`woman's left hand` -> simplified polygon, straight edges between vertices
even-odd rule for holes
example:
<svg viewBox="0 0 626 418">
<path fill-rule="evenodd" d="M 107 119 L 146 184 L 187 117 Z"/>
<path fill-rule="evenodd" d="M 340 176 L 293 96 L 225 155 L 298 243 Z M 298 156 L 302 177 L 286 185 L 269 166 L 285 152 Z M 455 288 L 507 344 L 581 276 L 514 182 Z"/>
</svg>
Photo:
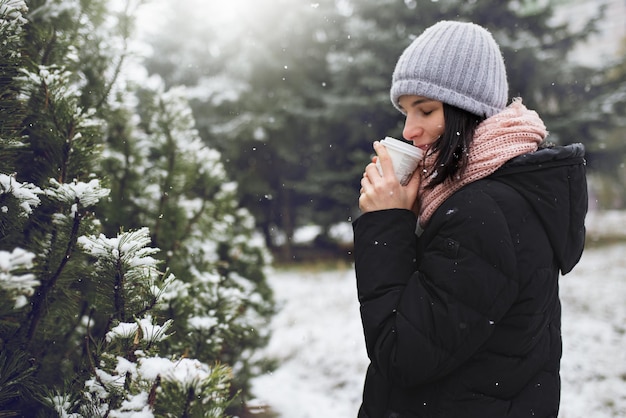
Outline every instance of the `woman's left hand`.
<svg viewBox="0 0 626 418">
<path fill-rule="evenodd" d="M 412 209 L 416 201 L 420 183 L 419 169 L 414 172 L 411 178 L 406 186 L 402 186 L 399 182 L 394 173 L 392 161 L 385 147 L 378 141 L 374 141 L 374 149 L 377 154 L 373 159 L 371 163 L 367 165 L 361 181 L 361 187 L 359 201 L 359 207 L 363 213 L 388 209 Z M 376 159 L 379 159 L 384 176 L 381 176 L 375 164 Z"/>
</svg>

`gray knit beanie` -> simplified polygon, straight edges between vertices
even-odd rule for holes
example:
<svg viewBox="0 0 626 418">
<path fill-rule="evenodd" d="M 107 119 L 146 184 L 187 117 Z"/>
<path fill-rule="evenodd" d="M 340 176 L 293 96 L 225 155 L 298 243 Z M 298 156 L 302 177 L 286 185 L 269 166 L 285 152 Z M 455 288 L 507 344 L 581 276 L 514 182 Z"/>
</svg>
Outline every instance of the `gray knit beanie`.
<svg viewBox="0 0 626 418">
<path fill-rule="evenodd" d="M 504 61 L 499 48 L 492 36 L 485 28 L 472 23 L 448 21 L 441 21 L 427 29 L 406 48 L 399 58 L 393 73 L 390 95 L 393 104 L 403 113 L 398 102 L 400 95 L 416 95 L 431 98 L 458 107 L 480 116 L 489 117 L 503 110 L 506 106 L 508 98 L 508 86 Z"/>
</svg>

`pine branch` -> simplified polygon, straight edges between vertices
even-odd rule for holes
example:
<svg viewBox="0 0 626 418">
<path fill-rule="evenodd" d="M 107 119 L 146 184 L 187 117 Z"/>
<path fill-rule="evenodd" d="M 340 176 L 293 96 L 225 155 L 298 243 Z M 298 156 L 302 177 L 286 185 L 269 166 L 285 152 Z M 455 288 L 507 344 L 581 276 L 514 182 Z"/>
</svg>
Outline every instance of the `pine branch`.
<svg viewBox="0 0 626 418">
<path fill-rule="evenodd" d="M 181 236 L 185 237 L 190 235 L 193 228 L 201 218 L 203 214 L 207 204 L 207 200 L 203 199 L 200 209 L 193 215 L 187 223 Z M 166 265 L 170 265 L 171 260 L 177 256 L 177 251 L 183 245 L 183 240 L 175 240 L 172 246 L 169 251 L 163 251 L 166 255 L 164 260 Z"/>
<path fill-rule="evenodd" d="M 101 97 L 95 105 L 95 109 L 100 110 L 105 103 L 117 81 L 119 76 L 121 73 L 123 65 L 127 57 L 128 46 L 128 42 L 130 35 L 129 30 L 124 30 L 122 38 L 123 46 L 122 50 L 124 51 L 120 56 L 113 72 L 113 76 L 108 80 L 108 84 L 105 88 Z M 127 1 L 125 6 L 124 17 L 128 19 L 136 12 L 136 10 L 130 11 L 131 2 Z M 136 7 L 138 8 L 142 2 L 137 2 Z"/>
<path fill-rule="evenodd" d="M 63 152 L 60 177 L 58 181 L 61 183 L 65 182 L 67 178 L 67 171 L 70 164 L 70 158 L 72 147 L 72 142 L 74 138 L 75 132 L 75 125 L 73 121 L 70 123 L 63 147 Z M 54 119 L 56 125 L 58 123 L 55 117 Z"/>
<path fill-rule="evenodd" d="M 161 377 L 159 373 L 156 378 L 154 382 L 151 387 L 148 398 L 148 404 L 153 410 L 156 400 L 157 392 L 158 386 L 159 388 L 161 381 Z"/>
<path fill-rule="evenodd" d="M 146 313 L 151 311 L 156 305 L 158 301 L 157 297 L 152 297 L 150 302 L 145 305 L 142 309 L 135 313 L 135 316 L 140 317 L 141 317 Z"/>
<path fill-rule="evenodd" d="M 122 54 L 118 61 L 112 76 L 101 97 L 98 101 L 94 106 L 96 110 L 100 110 L 102 108 L 110 94 L 111 91 L 115 85 L 118 78 L 121 72 L 123 64 L 126 59 L 126 54 Z M 123 41 L 124 45 L 124 49 L 127 49 L 127 38 L 125 37 Z"/>
<path fill-rule="evenodd" d="M 4 409 L 9 402 L 13 401 L 33 392 L 37 384 L 33 377 L 35 370 L 32 359 L 28 358 L 27 354 L 21 351 L 11 352 L 4 350 L 0 353 L 0 408 Z"/>
<path fill-rule="evenodd" d="M 85 341 L 85 354 L 88 360 L 91 374 L 95 379 L 101 386 L 103 388 L 107 388 L 107 387 L 102 380 L 100 376 L 97 372 L 95 363 L 90 346 L 90 340 L 93 340 L 90 333 L 88 328 L 87 334 L 84 339 Z M 107 418 L 110 412 L 113 408 L 110 407 L 114 400 L 114 398 L 112 395 L 109 399 L 109 407 L 106 411 L 103 418 Z"/>
<path fill-rule="evenodd" d="M 187 392 L 187 396 L 185 401 L 185 405 L 183 413 L 180 418 L 190 418 L 191 416 L 190 411 L 192 403 L 195 397 L 195 393 L 194 388 L 192 385 Z"/>
<path fill-rule="evenodd" d="M 54 27 L 49 27 L 49 33 L 45 37 L 45 39 L 49 39 L 45 46 L 41 59 L 41 65 L 47 65 L 50 61 L 49 57 L 51 56 L 57 41 L 57 32 Z"/>
<path fill-rule="evenodd" d="M 167 191 L 171 189 L 172 179 L 174 176 L 174 169 L 176 161 L 176 152 L 169 152 L 167 160 L 168 165 L 166 171 L 167 175 L 164 180 L 162 187 L 162 191 L 158 207 L 158 213 L 163 214 L 164 209 L 169 196 Z M 163 128 L 163 132 L 167 140 L 167 144 L 175 144 L 171 131 L 168 124 L 164 124 Z M 163 217 L 158 215 L 156 222 L 153 236 L 155 242 L 158 242 L 158 238 L 161 224 Z M 159 100 L 159 106 L 162 113 L 163 114 L 167 115 L 167 110 L 162 100 Z"/>
<path fill-rule="evenodd" d="M 115 308 L 112 319 L 118 319 L 122 322 L 126 322 L 125 304 L 124 291 L 124 275 L 122 270 L 121 259 L 118 259 L 116 268 L 114 290 L 114 306 Z"/>
<path fill-rule="evenodd" d="M 78 237 L 78 232 L 82 217 L 80 212 L 76 210 L 71 232 L 65 251 L 64 255 L 53 275 L 47 280 L 42 280 L 39 290 L 32 299 L 32 306 L 27 323 L 29 323 L 28 330 L 26 336 L 26 345 L 28 349 L 33 340 L 36 331 L 45 309 L 44 305 L 49 295 L 54 289 L 60 276 L 71 257 Z M 80 203 L 77 198 L 76 203 Z"/>
<path fill-rule="evenodd" d="M 86 311 L 89 307 L 88 301 L 83 301 L 80 311 L 76 316 L 76 320 L 72 324 L 72 326 L 68 327 L 68 331 L 65 334 L 62 339 L 63 346 L 67 347 L 67 350 L 64 355 L 64 358 L 69 358 L 72 353 L 74 349 L 69 343 L 71 336 L 75 334 L 78 327 L 84 316 Z"/>
</svg>

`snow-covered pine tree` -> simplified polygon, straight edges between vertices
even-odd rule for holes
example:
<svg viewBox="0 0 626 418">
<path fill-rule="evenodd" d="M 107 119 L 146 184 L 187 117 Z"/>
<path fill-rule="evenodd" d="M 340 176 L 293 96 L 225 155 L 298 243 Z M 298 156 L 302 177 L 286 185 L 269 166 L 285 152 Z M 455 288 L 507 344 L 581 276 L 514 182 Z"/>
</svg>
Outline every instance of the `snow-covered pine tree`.
<svg viewBox="0 0 626 418">
<path fill-rule="evenodd" d="M 233 391 L 242 395 L 237 404 L 248 396 L 250 378 L 263 369 L 262 364 L 251 354 L 268 341 L 265 325 L 275 310 L 272 293 L 266 282 L 264 268 L 271 259 L 263 238 L 255 229 L 254 220 L 247 210 L 238 207 L 235 182 L 229 181 L 218 152 L 204 144 L 194 126 L 192 111 L 181 89 L 164 90 L 159 84 L 150 89 L 144 81 L 140 90 L 131 83 L 113 93 L 116 102 L 110 104 L 116 116 L 110 122 L 102 172 L 108 173 L 112 193 L 107 201 L 101 203 L 102 215 L 109 235 L 121 228 L 136 228 L 142 225 L 150 227 L 153 244 L 162 250 L 165 267 L 186 285 L 168 293 L 168 302 L 163 314 L 177 319 L 172 326 L 173 335 L 164 342 L 174 352 L 181 352 L 205 362 L 229 364 L 234 368 Z"/>
<path fill-rule="evenodd" d="M 132 106 L 120 106 L 116 90 L 125 51 L 128 15 L 108 16 L 106 0 L 28 2 L 30 13 L 23 0 L 0 0 L 0 33 L 3 44 L 0 59 L 0 99 L 2 103 L 0 134 L 0 297 L 7 302 L 0 305 L 0 406 L 3 416 L 128 416 L 140 412 L 145 416 L 222 417 L 232 398 L 231 380 L 236 379 L 236 387 L 246 388 L 251 354 L 265 340 L 261 327 L 274 308 L 262 269 L 267 261 L 265 248 L 254 240 L 251 217 L 238 209 L 233 194 L 235 185 L 225 180 L 217 155 L 197 145 L 188 119 L 169 120 L 186 106 L 164 93 L 152 95 L 149 103 L 162 103 L 163 107 L 148 105 L 140 118 Z M 104 173 L 120 155 L 126 155 L 130 177 Z M 168 134 L 190 134 L 189 141 L 175 144 L 183 150 L 160 148 Z M 167 152 L 176 151 L 177 159 L 193 161 L 178 173 Z M 118 148 L 125 143 L 139 154 L 125 154 Z M 133 207 L 137 189 L 138 212 L 124 210 Z M 111 190 L 100 185 L 107 176 Z M 139 176 L 125 188 L 132 175 Z M 97 205 L 112 192 L 110 200 Z M 106 158 L 98 165 L 103 150 Z"/>
</svg>

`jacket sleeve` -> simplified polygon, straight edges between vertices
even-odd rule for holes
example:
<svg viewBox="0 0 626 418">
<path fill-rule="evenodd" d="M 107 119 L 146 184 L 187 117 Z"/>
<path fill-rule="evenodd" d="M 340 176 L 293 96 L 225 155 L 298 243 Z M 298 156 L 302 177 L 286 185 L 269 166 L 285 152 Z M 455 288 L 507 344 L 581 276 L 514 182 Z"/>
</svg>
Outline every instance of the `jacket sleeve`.
<svg viewBox="0 0 626 418">
<path fill-rule="evenodd" d="M 416 218 L 409 210 L 388 210 L 364 214 L 354 224 L 356 278 L 367 351 L 373 367 L 392 383 L 403 386 L 411 386 L 441 378 L 462 365 L 489 337 L 498 321 L 510 307 L 517 294 L 515 251 L 506 220 L 496 203 L 487 196 L 461 190 L 445 202 L 434 215 L 419 242 L 415 234 Z M 420 259 L 416 261 L 417 245 L 425 245 Z"/>
</svg>

